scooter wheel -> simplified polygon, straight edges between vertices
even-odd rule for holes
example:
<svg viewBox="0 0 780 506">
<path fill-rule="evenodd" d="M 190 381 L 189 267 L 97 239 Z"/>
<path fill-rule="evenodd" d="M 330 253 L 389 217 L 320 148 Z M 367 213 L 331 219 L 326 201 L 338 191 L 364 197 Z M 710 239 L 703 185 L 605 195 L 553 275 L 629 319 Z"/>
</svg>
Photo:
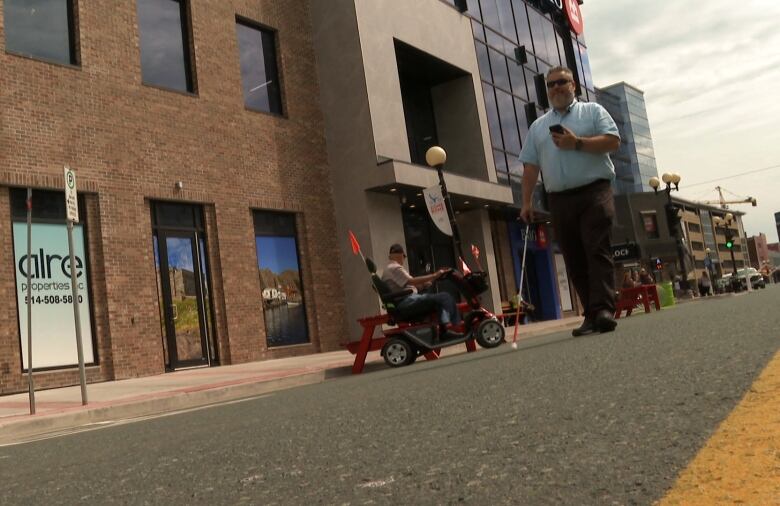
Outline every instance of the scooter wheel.
<svg viewBox="0 0 780 506">
<path fill-rule="evenodd" d="M 387 341 L 382 349 L 382 355 L 386 364 L 391 367 L 400 367 L 412 364 L 416 359 L 416 351 L 409 342 L 403 339 L 396 338 L 392 338 Z"/>
<path fill-rule="evenodd" d="M 479 324 L 476 330 L 475 337 L 480 346 L 484 348 L 493 348 L 498 346 L 504 341 L 505 331 L 503 326 L 497 319 L 486 319 Z"/>
</svg>

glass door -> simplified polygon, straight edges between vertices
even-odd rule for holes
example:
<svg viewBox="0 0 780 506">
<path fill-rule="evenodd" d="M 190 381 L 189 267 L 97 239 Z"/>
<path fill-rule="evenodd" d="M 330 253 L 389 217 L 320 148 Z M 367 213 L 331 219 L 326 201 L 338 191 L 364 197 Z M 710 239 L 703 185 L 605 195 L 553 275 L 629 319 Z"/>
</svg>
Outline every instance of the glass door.
<svg viewBox="0 0 780 506">
<path fill-rule="evenodd" d="M 155 243 L 157 248 L 156 254 L 161 298 L 161 311 L 168 362 L 172 369 L 209 363 L 207 317 L 203 289 L 203 271 L 196 232 L 157 230 Z"/>
</svg>

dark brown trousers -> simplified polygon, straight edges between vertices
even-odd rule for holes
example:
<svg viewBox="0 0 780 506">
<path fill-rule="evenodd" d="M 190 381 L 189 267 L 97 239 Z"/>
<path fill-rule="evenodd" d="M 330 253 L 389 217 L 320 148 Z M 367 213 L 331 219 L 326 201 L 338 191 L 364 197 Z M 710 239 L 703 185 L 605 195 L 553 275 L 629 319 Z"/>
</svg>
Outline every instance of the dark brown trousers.
<svg viewBox="0 0 780 506">
<path fill-rule="evenodd" d="M 609 181 L 601 180 L 580 188 L 564 192 L 548 194 L 548 201 L 556 238 L 561 248 L 565 263 L 584 308 L 584 316 L 593 317 L 598 310 L 606 310 L 614 314 L 615 300 L 614 266 L 611 250 L 611 230 L 615 213 L 613 195 Z"/>
</svg>

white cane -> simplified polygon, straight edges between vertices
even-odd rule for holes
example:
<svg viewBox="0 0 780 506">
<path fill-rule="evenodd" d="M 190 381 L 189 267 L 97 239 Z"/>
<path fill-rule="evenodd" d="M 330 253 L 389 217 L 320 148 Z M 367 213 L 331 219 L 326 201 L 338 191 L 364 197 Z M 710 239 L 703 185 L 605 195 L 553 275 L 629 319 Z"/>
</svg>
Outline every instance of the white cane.
<svg viewBox="0 0 780 506">
<path fill-rule="evenodd" d="M 517 337 L 518 333 L 519 317 L 522 305 L 522 293 L 524 274 L 526 267 L 526 253 L 527 249 L 530 224 L 526 225 L 525 233 L 522 257 L 521 272 L 520 277 L 519 288 L 517 298 L 517 306 L 515 318 L 515 323 L 512 343 L 511 345 L 512 349 L 517 349 Z"/>
</svg>

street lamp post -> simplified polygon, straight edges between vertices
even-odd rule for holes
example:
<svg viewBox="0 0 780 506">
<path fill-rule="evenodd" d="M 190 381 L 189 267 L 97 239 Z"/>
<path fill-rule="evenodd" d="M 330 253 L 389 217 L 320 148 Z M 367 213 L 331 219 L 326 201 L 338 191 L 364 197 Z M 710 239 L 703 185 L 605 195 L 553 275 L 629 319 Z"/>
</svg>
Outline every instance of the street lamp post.
<svg viewBox="0 0 780 506">
<path fill-rule="evenodd" d="M 733 224 L 734 217 L 732 213 L 726 213 L 723 219 L 717 216 L 712 219 L 717 231 L 718 227 L 722 229 L 727 242 L 733 240 L 733 234 L 729 227 Z M 731 282 L 732 290 L 736 292 L 740 290 L 735 258 L 733 248 L 733 242 L 731 247 L 726 246 L 729 249 L 732 263 L 733 271 Z"/>
<path fill-rule="evenodd" d="M 455 217 L 454 211 L 447 189 L 443 174 L 443 168 L 447 158 L 446 151 L 442 148 L 438 146 L 433 146 L 426 151 L 426 161 L 428 165 L 436 169 L 438 174 L 439 184 L 441 189 L 452 231 L 453 241 L 458 255 L 460 259 L 464 259 L 459 231 Z"/>
<path fill-rule="evenodd" d="M 713 266 L 710 254 L 712 252 L 711 248 L 707 247 L 706 246 L 705 250 L 707 261 L 707 271 L 709 275 L 711 285 L 714 292 L 715 282 L 715 278 Z"/>
<path fill-rule="evenodd" d="M 667 197 L 667 202 L 665 206 L 667 221 L 669 228 L 670 235 L 674 238 L 679 259 L 682 276 L 681 283 L 681 288 L 688 289 L 688 282 L 685 261 L 685 255 L 683 243 L 682 244 L 683 236 L 679 224 L 680 215 L 678 214 L 679 210 L 672 204 L 671 193 L 672 190 L 679 191 L 679 184 L 681 180 L 681 176 L 676 173 L 664 173 L 661 179 L 665 185 L 664 191 Z M 649 183 L 657 195 L 661 181 L 656 177 L 651 177 Z"/>
</svg>

